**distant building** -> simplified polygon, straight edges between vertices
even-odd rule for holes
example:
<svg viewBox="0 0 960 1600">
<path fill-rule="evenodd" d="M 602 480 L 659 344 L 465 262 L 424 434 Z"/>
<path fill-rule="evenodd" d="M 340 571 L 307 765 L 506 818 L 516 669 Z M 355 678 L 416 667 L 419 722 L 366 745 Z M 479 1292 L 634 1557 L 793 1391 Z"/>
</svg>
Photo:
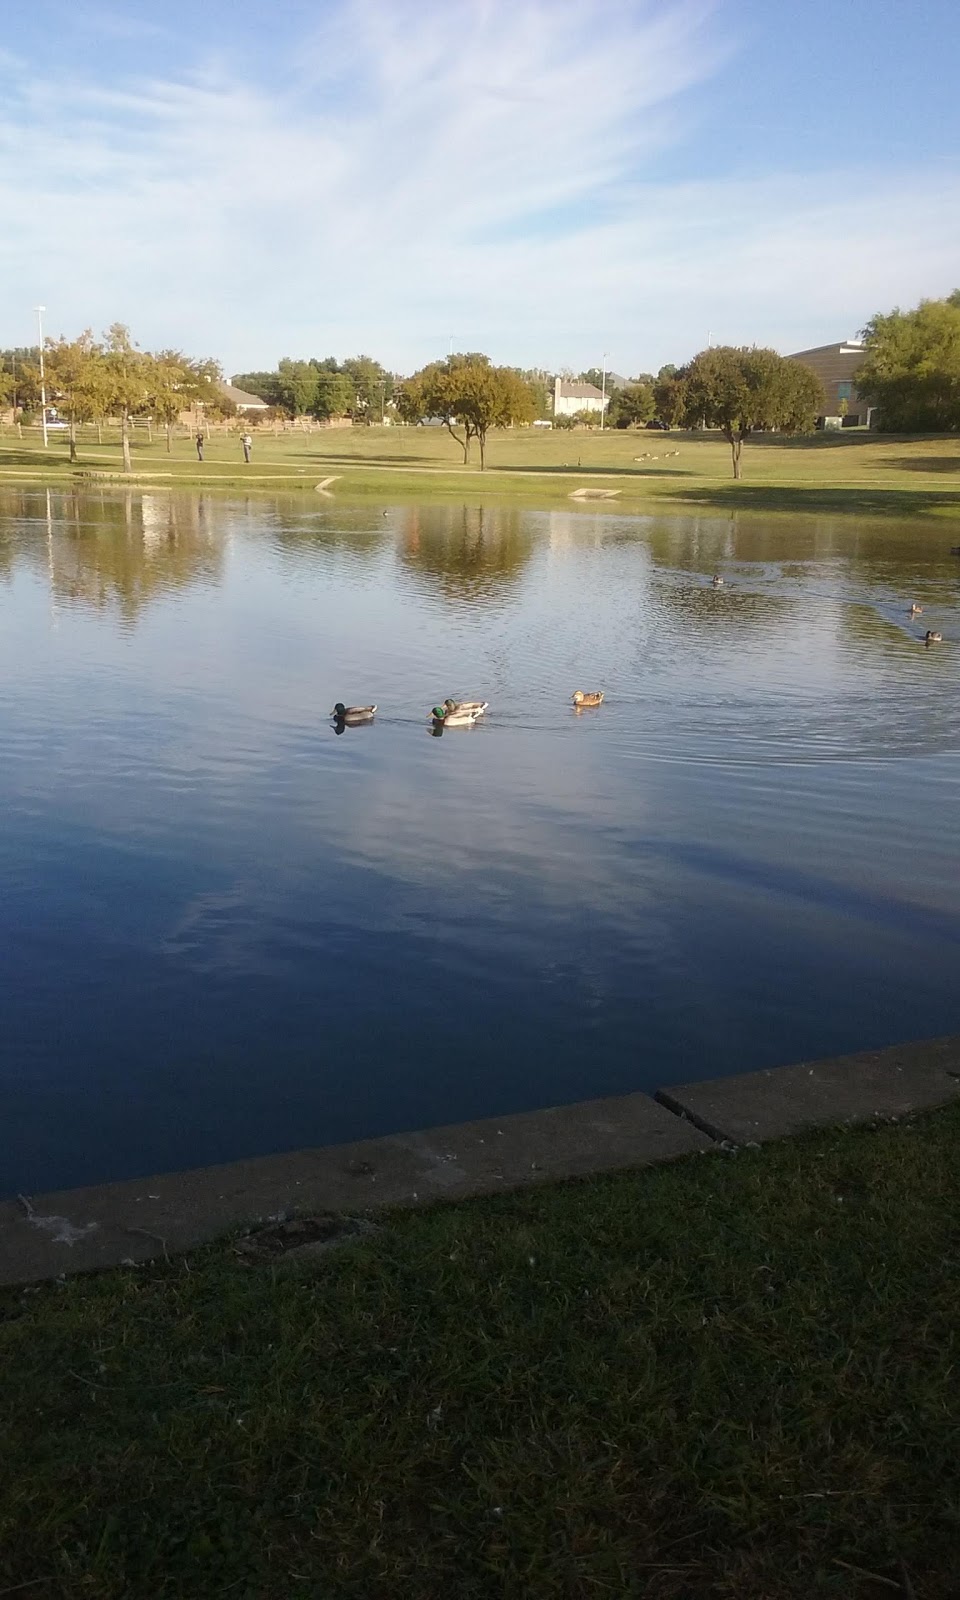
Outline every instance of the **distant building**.
<svg viewBox="0 0 960 1600">
<path fill-rule="evenodd" d="M 225 381 L 220 381 L 218 386 L 222 396 L 233 404 L 239 413 L 265 413 L 269 408 L 268 403 L 258 396 L 242 390 Z"/>
<path fill-rule="evenodd" d="M 814 373 L 822 383 L 826 399 L 825 410 L 819 421 L 823 424 L 827 418 L 841 418 L 845 426 L 869 425 L 874 406 L 857 391 L 856 374 L 864 359 L 864 347 L 861 341 L 851 340 L 792 353 L 789 358 L 798 361 Z"/>
<path fill-rule="evenodd" d="M 602 413 L 609 403 L 609 395 L 605 398 L 599 389 L 589 383 L 572 381 L 556 378 L 554 388 L 553 411 L 554 416 L 571 415 L 583 411 Z"/>
</svg>

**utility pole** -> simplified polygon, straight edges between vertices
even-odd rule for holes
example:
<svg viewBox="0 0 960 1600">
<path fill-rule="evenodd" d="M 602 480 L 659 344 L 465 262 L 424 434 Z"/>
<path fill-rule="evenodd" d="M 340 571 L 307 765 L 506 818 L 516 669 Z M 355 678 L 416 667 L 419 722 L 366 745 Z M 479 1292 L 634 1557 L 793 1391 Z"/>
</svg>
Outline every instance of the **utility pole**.
<svg viewBox="0 0 960 1600">
<path fill-rule="evenodd" d="M 39 365 L 41 392 L 42 432 L 44 449 L 48 447 L 47 413 L 45 387 L 44 350 L 42 320 L 42 314 L 45 310 L 45 306 L 38 306 L 34 308 L 38 317 L 39 339 Z"/>
<path fill-rule="evenodd" d="M 606 392 L 606 364 L 608 352 L 604 352 L 602 359 L 602 387 L 601 389 L 602 399 L 600 430 L 604 432 L 605 424 Z"/>
</svg>

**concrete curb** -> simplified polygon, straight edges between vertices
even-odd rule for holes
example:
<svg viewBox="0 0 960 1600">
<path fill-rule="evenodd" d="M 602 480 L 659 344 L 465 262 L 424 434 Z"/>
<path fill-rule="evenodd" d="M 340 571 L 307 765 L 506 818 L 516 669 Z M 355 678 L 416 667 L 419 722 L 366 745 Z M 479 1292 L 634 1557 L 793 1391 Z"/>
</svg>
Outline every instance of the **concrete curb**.
<svg viewBox="0 0 960 1600">
<path fill-rule="evenodd" d="M 716 1148 L 715 1141 L 761 1142 L 824 1126 L 899 1117 L 960 1099 L 960 1040 L 959 1036 L 660 1090 L 655 1099 L 641 1093 L 345 1145 L 307 1150 L 150 1178 L 0 1202 L 0 1285 L 16 1285 L 185 1251 L 236 1228 L 300 1213 L 359 1212 L 502 1192 L 541 1182 L 641 1167 Z"/>
</svg>

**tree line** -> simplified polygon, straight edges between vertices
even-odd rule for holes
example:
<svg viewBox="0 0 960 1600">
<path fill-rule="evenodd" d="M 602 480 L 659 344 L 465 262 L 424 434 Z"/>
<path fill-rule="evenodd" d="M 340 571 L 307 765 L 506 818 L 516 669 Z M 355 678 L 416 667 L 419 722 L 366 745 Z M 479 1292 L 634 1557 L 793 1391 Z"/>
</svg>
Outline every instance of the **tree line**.
<svg viewBox="0 0 960 1600">
<path fill-rule="evenodd" d="M 469 463 L 474 443 L 484 468 L 488 431 L 549 417 L 552 376 L 547 371 L 494 365 L 486 354 L 455 353 L 401 379 L 370 356 L 300 360 L 284 357 L 274 371 L 235 374 L 234 382 L 288 418 L 348 416 L 359 422 L 434 420 L 446 429 Z M 702 350 L 681 368 L 671 364 L 623 383 L 594 368 L 579 374 L 581 380 L 608 387 L 607 424 L 623 429 L 657 422 L 666 427 L 717 428 L 730 443 L 734 477 L 741 476 L 743 442 L 757 431 L 803 432 L 812 428 L 825 403 L 820 382 L 803 364 L 765 348 L 722 346 Z M 47 394 L 69 425 L 71 460 L 76 460 L 76 424 L 119 416 L 125 468 L 130 469 L 129 424 L 134 416 L 149 416 L 166 426 L 168 449 L 172 425 L 181 411 L 199 402 L 212 417 L 234 410 L 222 392 L 222 369 L 213 359 L 190 359 L 177 350 L 140 351 L 124 324 L 115 323 L 97 341 L 88 329 L 76 339 L 47 339 L 44 352 Z M 881 428 L 895 433 L 960 430 L 960 292 L 939 300 L 925 299 L 915 309 L 875 315 L 863 330 L 864 359 L 856 378 L 858 389 L 878 407 Z M 40 393 L 39 350 L 0 351 L 0 404 L 37 405 Z M 579 418 L 554 418 L 555 425 L 597 420 L 595 412 Z"/>
<path fill-rule="evenodd" d="M 175 349 L 151 353 L 138 348 L 125 324 L 114 323 L 98 341 L 89 329 L 73 340 L 62 338 L 45 340 L 43 375 L 40 369 L 39 350 L 3 352 L 0 358 L 0 404 L 16 401 L 24 413 L 42 405 L 44 390 L 47 400 L 68 423 L 70 459 L 76 461 L 76 428 L 82 422 L 101 424 L 108 418 L 119 418 L 124 469 L 130 471 L 130 423 L 135 416 L 148 416 L 165 426 L 169 451 L 172 427 L 181 411 L 199 402 L 211 416 L 222 415 L 233 409 L 221 393 L 222 369 L 212 358 L 191 359 Z"/>
</svg>

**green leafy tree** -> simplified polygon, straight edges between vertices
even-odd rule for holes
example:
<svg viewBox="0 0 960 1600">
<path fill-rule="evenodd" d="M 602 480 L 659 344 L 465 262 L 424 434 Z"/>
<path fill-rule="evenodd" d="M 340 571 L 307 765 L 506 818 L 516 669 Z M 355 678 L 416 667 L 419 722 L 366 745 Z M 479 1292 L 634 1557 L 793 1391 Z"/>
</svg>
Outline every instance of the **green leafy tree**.
<svg viewBox="0 0 960 1600">
<path fill-rule="evenodd" d="M 91 330 L 87 329 L 75 340 L 48 340 L 45 355 L 45 368 L 50 393 L 55 396 L 58 410 L 66 417 L 69 425 L 70 462 L 76 462 L 76 429 L 78 423 L 93 421 L 101 422 L 109 409 L 112 397 L 110 372 L 106 364 L 103 347 L 94 340 Z"/>
<path fill-rule="evenodd" d="M 146 376 L 150 409 L 153 415 L 165 428 L 167 453 L 172 449 L 172 429 L 179 415 L 196 398 L 197 376 L 184 355 L 177 350 L 164 350 L 150 358 L 147 364 Z"/>
<path fill-rule="evenodd" d="M 353 396 L 351 411 L 356 421 L 380 421 L 393 395 L 393 379 L 382 365 L 369 356 L 361 355 L 347 359 L 340 365 L 340 371 L 349 383 Z"/>
<path fill-rule="evenodd" d="M 318 388 L 318 371 L 316 365 L 308 361 L 298 361 L 284 357 L 278 364 L 278 390 L 281 403 L 290 416 L 295 418 L 313 411 L 317 402 Z"/>
<path fill-rule="evenodd" d="M 684 413 L 684 389 L 682 379 L 677 377 L 677 368 L 670 371 L 662 369 L 653 388 L 654 416 L 668 427 L 678 426 L 681 421 Z"/>
<path fill-rule="evenodd" d="M 120 416 L 121 424 L 121 441 L 124 470 L 129 473 L 132 469 L 130 449 L 129 428 L 131 416 L 143 413 L 149 397 L 148 370 L 149 359 L 135 344 L 126 325 L 116 322 L 105 333 L 102 356 L 108 410 Z"/>
<path fill-rule="evenodd" d="M 469 461 L 472 442 L 476 440 L 479 446 L 481 471 L 485 468 L 486 438 L 491 428 L 532 421 L 536 414 L 535 399 L 530 387 L 515 369 L 493 366 L 485 355 L 473 353 L 451 356 L 444 361 L 432 363 L 405 383 L 398 407 L 406 420 L 419 420 L 430 415 L 439 418 L 462 449 L 464 464 Z"/>
<path fill-rule="evenodd" d="M 315 373 L 315 395 L 311 411 L 321 420 L 345 416 L 352 412 L 357 403 L 356 389 L 347 374 L 340 371 L 336 363 L 329 365 L 325 362 Z"/>
<path fill-rule="evenodd" d="M 653 392 L 649 384 L 636 382 L 614 392 L 607 413 L 609 425 L 622 429 L 642 425 L 653 417 L 655 409 Z"/>
<path fill-rule="evenodd" d="M 960 289 L 943 300 L 924 300 L 912 311 L 876 315 L 862 332 L 866 345 L 865 358 L 855 377 L 859 391 L 877 402 L 883 429 L 898 432 L 953 431 L 960 428 Z"/>
<path fill-rule="evenodd" d="M 535 410 L 535 418 L 548 419 L 552 416 L 553 377 L 544 369 L 518 369 L 516 374 L 525 382 L 531 393 Z"/>
<path fill-rule="evenodd" d="M 811 430 L 823 403 L 823 390 L 816 376 L 802 365 L 763 348 L 717 346 L 701 352 L 671 381 L 682 385 L 682 421 L 689 427 L 704 425 L 719 428 L 731 446 L 734 479 L 742 478 L 742 442 L 754 432 L 768 430 L 799 432 Z"/>
</svg>

